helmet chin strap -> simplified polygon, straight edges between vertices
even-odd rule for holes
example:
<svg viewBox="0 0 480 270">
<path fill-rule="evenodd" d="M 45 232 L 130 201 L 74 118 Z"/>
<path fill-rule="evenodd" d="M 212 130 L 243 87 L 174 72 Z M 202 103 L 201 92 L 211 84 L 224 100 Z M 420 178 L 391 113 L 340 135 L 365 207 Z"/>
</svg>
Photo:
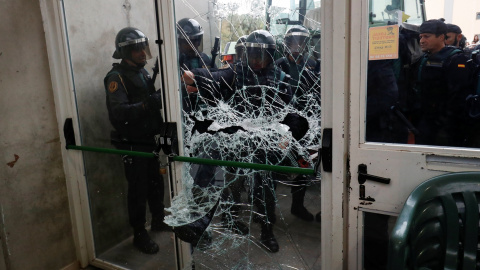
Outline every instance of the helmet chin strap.
<svg viewBox="0 0 480 270">
<path fill-rule="evenodd" d="M 135 62 L 131 59 L 125 59 L 125 60 L 129 65 L 134 66 L 138 68 L 142 68 L 146 65 L 146 61 L 142 63 L 139 63 L 141 64 Z"/>
</svg>

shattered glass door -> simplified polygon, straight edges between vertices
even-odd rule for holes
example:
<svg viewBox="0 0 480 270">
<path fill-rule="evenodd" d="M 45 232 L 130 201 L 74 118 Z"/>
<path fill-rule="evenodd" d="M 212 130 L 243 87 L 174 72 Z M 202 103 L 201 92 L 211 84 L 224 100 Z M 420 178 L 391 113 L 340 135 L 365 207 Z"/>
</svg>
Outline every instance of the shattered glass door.
<svg viewBox="0 0 480 270">
<path fill-rule="evenodd" d="M 182 189 L 173 199 L 165 222 L 173 227 L 177 237 L 191 245 L 192 264 L 197 269 L 320 269 L 320 175 L 313 170 L 317 159 L 320 139 L 320 1 L 302 0 L 298 1 L 282 0 L 267 1 L 249 0 L 239 2 L 231 0 L 201 1 L 175 1 L 175 10 L 178 52 L 182 114 L 183 156 L 209 160 L 230 161 L 228 165 L 184 163 L 181 180 Z M 305 168 L 302 172 L 289 171 L 290 168 Z M 236 46 L 234 52 L 224 46 Z"/>
</svg>

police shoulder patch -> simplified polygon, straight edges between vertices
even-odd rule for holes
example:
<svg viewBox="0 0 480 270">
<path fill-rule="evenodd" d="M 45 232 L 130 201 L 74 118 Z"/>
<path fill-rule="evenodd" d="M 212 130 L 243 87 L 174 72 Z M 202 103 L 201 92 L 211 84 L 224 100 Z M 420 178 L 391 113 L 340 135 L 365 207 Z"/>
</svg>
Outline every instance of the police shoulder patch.
<svg viewBox="0 0 480 270">
<path fill-rule="evenodd" d="M 111 83 L 110 81 L 109 87 L 109 91 L 110 93 L 114 93 L 118 88 L 118 83 L 116 81 L 112 81 Z"/>
</svg>

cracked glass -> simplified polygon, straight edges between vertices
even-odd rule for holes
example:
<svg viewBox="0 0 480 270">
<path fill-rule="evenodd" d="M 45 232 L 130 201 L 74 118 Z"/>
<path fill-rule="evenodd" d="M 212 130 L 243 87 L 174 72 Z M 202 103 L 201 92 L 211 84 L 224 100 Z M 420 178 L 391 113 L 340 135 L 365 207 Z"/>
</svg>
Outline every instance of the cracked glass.
<svg viewBox="0 0 480 270">
<path fill-rule="evenodd" d="M 252 0 L 242 1 L 218 0 L 214 1 L 175 1 L 175 9 L 181 98 L 184 156 L 233 162 L 226 166 L 184 163 L 181 178 L 182 189 L 173 198 L 164 221 L 174 228 L 177 237 L 191 245 L 191 263 L 197 269 L 319 269 L 320 262 L 320 175 L 313 170 L 321 140 L 320 72 L 320 1 L 262 1 Z M 249 164 L 257 164 L 306 169 L 304 173 L 279 172 L 270 168 L 248 168 Z"/>
</svg>

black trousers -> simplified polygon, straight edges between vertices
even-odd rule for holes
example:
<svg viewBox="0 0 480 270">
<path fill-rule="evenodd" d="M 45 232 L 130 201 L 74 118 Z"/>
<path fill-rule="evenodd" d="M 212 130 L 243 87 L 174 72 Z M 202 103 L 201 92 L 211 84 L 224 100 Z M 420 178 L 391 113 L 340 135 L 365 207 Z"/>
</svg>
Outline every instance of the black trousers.
<svg viewBox="0 0 480 270">
<path fill-rule="evenodd" d="M 131 156 L 123 156 L 125 172 L 128 183 L 128 206 L 129 222 L 134 230 L 143 230 L 146 222 L 146 208 L 147 202 L 153 218 L 159 218 L 163 219 L 164 215 L 164 187 L 163 178 L 159 171 L 159 164 L 157 160 L 153 158 L 147 158 Z"/>
<path fill-rule="evenodd" d="M 275 208 L 276 204 L 276 197 L 275 190 L 276 186 L 275 182 L 272 177 L 271 173 L 263 172 L 255 172 L 253 178 L 253 204 L 256 208 L 258 212 L 257 218 L 253 219 L 262 224 L 275 224 L 276 220 Z"/>
</svg>

